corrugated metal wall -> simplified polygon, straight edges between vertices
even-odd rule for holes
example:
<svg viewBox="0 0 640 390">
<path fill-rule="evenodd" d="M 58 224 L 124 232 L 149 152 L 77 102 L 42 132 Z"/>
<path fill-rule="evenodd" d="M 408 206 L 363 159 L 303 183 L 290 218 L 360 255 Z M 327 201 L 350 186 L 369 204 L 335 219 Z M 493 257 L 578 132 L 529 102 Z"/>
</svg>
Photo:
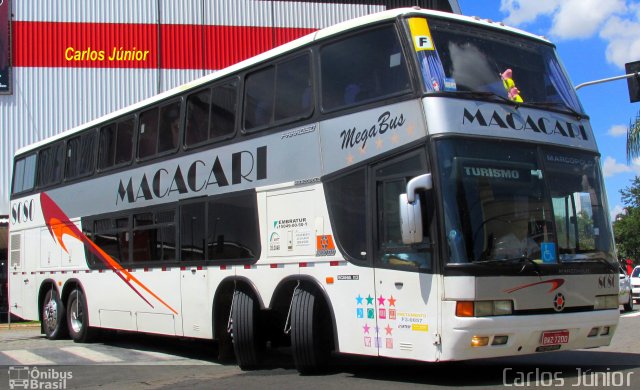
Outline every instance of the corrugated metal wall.
<svg viewBox="0 0 640 390">
<path fill-rule="evenodd" d="M 8 215 L 12 158 L 17 149 L 159 93 L 318 29 L 349 19 L 393 7 L 418 4 L 423 7 L 459 10 L 457 0 L 389 1 L 356 1 L 343 3 L 315 1 L 193 0 L 172 1 L 168 0 L 100 0 L 44 2 L 36 0 L 13 0 L 13 9 L 13 95 L 0 96 L 0 215 Z M 108 61 L 112 48 L 129 50 L 150 51 L 143 61 Z M 104 47 L 104 60 L 69 60 L 68 56 L 83 51 L 95 56 Z"/>
</svg>

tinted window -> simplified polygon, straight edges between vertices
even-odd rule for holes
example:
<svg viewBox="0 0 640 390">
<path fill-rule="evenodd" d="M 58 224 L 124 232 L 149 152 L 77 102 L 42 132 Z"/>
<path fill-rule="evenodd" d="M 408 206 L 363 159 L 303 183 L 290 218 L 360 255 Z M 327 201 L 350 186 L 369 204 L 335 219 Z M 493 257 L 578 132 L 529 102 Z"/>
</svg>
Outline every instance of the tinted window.
<svg viewBox="0 0 640 390">
<path fill-rule="evenodd" d="M 42 187 L 59 183 L 62 177 L 62 170 L 64 161 L 63 157 L 64 147 L 64 142 L 59 142 L 48 148 L 41 150 L 38 157 L 38 180 L 37 178 L 38 187 Z"/>
<path fill-rule="evenodd" d="M 27 157 L 16 160 L 14 168 L 13 184 L 12 193 L 19 193 L 33 189 L 35 183 L 36 161 L 36 155 L 34 154 Z"/>
<path fill-rule="evenodd" d="M 204 260 L 206 256 L 205 252 L 207 239 L 206 222 L 207 215 L 206 210 L 207 202 L 199 202 L 199 203 L 184 205 L 181 210 L 181 226 L 180 230 L 181 240 L 181 261 L 188 261 Z"/>
<path fill-rule="evenodd" d="M 308 116 L 312 111 L 312 94 L 310 70 L 310 59 L 308 53 L 279 63 L 248 75 L 245 84 L 245 97 L 244 128 L 249 130 L 266 126 L 274 123 Z"/>
<path fill-rule="evenodd" d="M 125 217 L 117 219 L 100 219 L 87 224 L 93 228 L 89 235 L 95 244 L 114 260 L 121 264 L 129 262 L 129 219 Z M 93 254 L 88 255 L 90 265 L 101 268 L 106 267 L 105 262 Z M 89 229 L 82 229 L 86 231 Z"/>
<path fill-rule="evenodd" d="M 175 211 L 170 210 L 161 212 L 136 214 L 133 220 L 133 263 L 166 261 L 174 261 L 176 258 L 176 241 L 175 218 Z"/>
<path fill-rule="evenodd" d="M 98 169 L 102 170 L 114 166 L 130 162 L 132 158 L 133 142 L 134 118 L 128 118 L 124 120 L 106 125 L 100 129 L 100 133 L 98 159 Z"/>
<path fill-rule="evenodd" d="M 144 111 L 140 115 L 138 153 L 138 158 L 147 158 L 166 151 L 175 150 L 179 144 L 180 114 L 180 102 L 178 101 Z"/>
<path fill-rule="evenodd" d="M 208 202 L 207 243 L 207 258 L 213 260 L 254 260 L 258 258 L 260 253 L 260 244 L 259 225 L 257 209 L 257 197 L 255 192 L 247 192 L 218 198 Z"/>
<path fill-rule="evenodd" d="M 421 243 L 409 245 L 402 243 L 401 222 L 399 208 L 399 196 L 406 192 L 407 184 L 409 180 L 426 172 L 426 160 L 423 153 L 412 153 L 379 165 L 375 168 L 377 207 L 376 219 L 378 226 L 378 255 L 375 259 L 378 263 L 388 267 L 407 268 L 416 268 L 427 269 L 431 267 L 431 252 L 427 250 L 429 245 L 428 230 L 428 224 L 429 218 L 425 213 L 422 217 L 422 223 L 423 239 Z M 425 207 L 428 192 L 422 191 L 417 194 L 424 214 L 429 208 Z"/>
<path fill-rule="evenodd" d="M 245 95 L 245 105 L 244 128 L 251 129 L 264 126 L 272 122 L 273 115 L 274 97 L 273 93 L 274 89 L 275 67 L 270 67 L 254 73 L 248 76 L 246 80 Z"/>
<path fill-rule="evenodd" d="M 365 186 L 365 170 L 361 169 L 354 172 L 327 182 L 325 188 L 328 206 L 331 218 L 333 229 L 336 234 L 337 241 L 347 256 L 359 260 L 364 260 L 366 256 L 366 209 Z"/>
<path fill-rule="evenodd" d="M 233 82 L 208 89 L 191 95 L 187 98 L 186 131 L 185 145 L 195 145 L 210 140 L 225 138 L 234 132 L 236 104 L 237 82 Z"/>
<path fill-rule="evenodd" d="M 84 176 L 93 172 L 95 149 L 96 133 L 94 130 L 77 137 L 70 139 L 67 143 L 67 149 L 65 171 L 65 177 L 68 179 Z"/>
<path fill-rule="evenodd" d="M 391 26 L 366 32 L 323 47 L 321 53 L 322 107 L 326 110 L 350 106 L 362 103 L 374 101 L 388 96 L 409 90 L 410 86 L 405 60 L 394 27 Z"/>
</svg>

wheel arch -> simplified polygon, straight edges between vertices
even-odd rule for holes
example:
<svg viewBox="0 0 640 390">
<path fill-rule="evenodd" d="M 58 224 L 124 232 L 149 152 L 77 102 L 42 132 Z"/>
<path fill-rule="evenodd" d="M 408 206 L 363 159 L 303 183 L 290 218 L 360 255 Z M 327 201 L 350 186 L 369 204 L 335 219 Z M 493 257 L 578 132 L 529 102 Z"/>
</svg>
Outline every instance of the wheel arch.
<svg viewBox="0 0 640 390">
<path fill-rule="evenodd" d="M 259 304 L 261 311 L 266 308 L 262 298 L 253 282 L 248 278 L 241 276 L 229 276 L 221 281 L 215 291 L 212 303 L 212 335 L 214 340 L 219 338 L 220 325 L 223 325 L 218 321 L 226 321 L 229 315 L 233 297 L 233 293 L 236 289 L 240 289 L 254 296 Z"/>
<path fill-rule="evenodd" d="M 290 275 L 278 283 L 270 302 L 269 308 L 273 310 L 280 311 L 284 310 L 284 314 L 287 315 L 293 298 L 293 292 L 298 285 L 307 287 L 320 294 L 328 311 L 331 318 L 333 342 L 335 351 L 339 351 L 339 343 L 337 335 L 337 323 L 333 306 L 328 294 L 321 282 L 309 275 Z"/>
</svg>

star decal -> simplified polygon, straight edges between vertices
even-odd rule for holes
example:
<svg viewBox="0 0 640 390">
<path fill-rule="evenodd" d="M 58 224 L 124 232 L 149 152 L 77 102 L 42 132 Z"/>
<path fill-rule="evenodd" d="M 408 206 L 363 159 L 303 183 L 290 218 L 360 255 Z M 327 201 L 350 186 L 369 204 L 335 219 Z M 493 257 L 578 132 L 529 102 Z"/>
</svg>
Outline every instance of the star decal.
<svg viewBox="0 0 640 390">
<path fill-rule="evenodd" d="M 375 141 L 376 147 L 378 150 L 382 149 L 382 148 L 384 144 L 383 140 L 380 138 L 379 138 Z"/>
<path fill-rule="evenodd" d="M 415 125 L 412 123 L 407 126 L 407 134 L 411 136 L 412 136 L 415 130 Z"/>
<path fill-rule="evenodd" d="M 368 324 L 365 324 L 363 327 L 364 332 L 365 334 L 369 334 L 370 326 L 369 328 Z"/>
<path fill-rule="evenodd" d="M 346 158 L 347 164 L 352 164 L 354 160 L 354 159 L 353 155 L 349 154 Z"/>
<path fill-rule="evenodd" d="M 381 294 L 380 297 L 378 299 L 378 305 L 383 306 L 384 306 L 385 300 L 385 299 Z"/>
<path fill-rule="evenodd" d="M 363 300 L 364 298 L 360 296 L 360 294 L 355 298 L 357 302 L 357 305 L 361 305 L 363 304 Z"/>
<path fill-rule="evenodd" d="M 388 298 L 389 304 L 389 306 L 395 306 L 396 299 L 394 299 L 392 295 L 391 295 L 389 299 Z"/>
<path fill-rule="evenodd" d="M 400 138 L 400 136 L 396 133 L 392 135 L 391 139 L 392 143 L 394 143 L 395 144 L 399 142 Z"/>
<path fill-rule="evenodd" d="M 373 305 L 373 302 L 374 298 L 370 296 L 370 293 L 366 299 L 367 301 L 367 305 Z"/>
<path fill-rule="evenodd" d="M 384 328 L 386 332 L 386 335 L 392 335 L 392 332 L 393 328 L 391 328 L 389 324 L 388 324 L 386 328 Z"/>
<path fill-rule="evenodd" d="M 363 147 L 359 149 L 359 153 L 362 155 L 365 155 L 366 153 L 366 147 Z"/>
</svg>

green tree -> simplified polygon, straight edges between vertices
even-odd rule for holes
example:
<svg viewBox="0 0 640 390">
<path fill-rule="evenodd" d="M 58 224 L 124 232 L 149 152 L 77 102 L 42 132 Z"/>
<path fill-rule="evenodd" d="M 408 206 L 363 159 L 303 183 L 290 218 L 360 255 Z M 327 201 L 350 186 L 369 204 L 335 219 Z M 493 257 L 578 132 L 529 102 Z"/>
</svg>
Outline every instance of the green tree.
<svg viewBox="0 0 640 390">
<path fill-rule="evenodd" d="M 622 201 L 625 206 L 626 213 L 620 214 L 617 216 L 613 224 L 614 233 L 617 246 L 618 254 L 621 258 L 631 258 L 637 265 L 640 261 L 640 177 L 636 176 L 631 185 L 621 190 L 620 191 Z"/>
</svg>

